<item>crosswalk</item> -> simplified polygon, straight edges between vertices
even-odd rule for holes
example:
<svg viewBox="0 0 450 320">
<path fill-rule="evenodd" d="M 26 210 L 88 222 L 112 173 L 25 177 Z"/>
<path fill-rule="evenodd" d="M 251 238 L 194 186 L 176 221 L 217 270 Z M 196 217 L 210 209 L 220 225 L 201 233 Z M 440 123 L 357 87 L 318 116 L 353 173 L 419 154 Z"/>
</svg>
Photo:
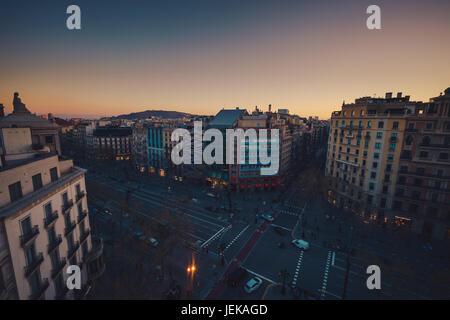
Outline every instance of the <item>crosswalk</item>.
<svg viewBox="0 0 450 320">
<path fill-rule="evenodd" d="M 323 300 L 325 297 L 325 293 L 327 288 L 328 276 L 330 266 L 332 259 L 333 253 L 332 251 L 328 251 L 328 255 L 324 273 L 322 284 L 321 293 L 321 299 Z"/>
<path fill-rule="evenodd" d="M 302 250 L 301 249 L 297 263 L 296 269 L 294 274 L 293 277 L 291 286 L 294 288 L 296 285 L 300 274 L 300 270 L 303 259 L 304 251 Z"/>
</svg>

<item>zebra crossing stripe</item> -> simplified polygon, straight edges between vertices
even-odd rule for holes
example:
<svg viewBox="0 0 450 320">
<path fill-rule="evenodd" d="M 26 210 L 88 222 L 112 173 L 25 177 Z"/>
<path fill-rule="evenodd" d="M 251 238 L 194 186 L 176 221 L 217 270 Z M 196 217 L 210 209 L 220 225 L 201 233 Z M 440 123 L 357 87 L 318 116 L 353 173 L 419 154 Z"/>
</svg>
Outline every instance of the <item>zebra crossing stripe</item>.
<svg viewBox="0 0 450 320">
<path fill-rule="evenodd" d="M 320 296 L 320 299 L 324 299 L 325 297 L 326 290 L 328 277 L 329 269 L 331 261 L 331 257 L 335 253 L 330 250 L 329 252 L 328 250 L 328 255 L 326 265 L 325 267 L 323 280 L 322 284 L 322 288 Z"/>
</svg>

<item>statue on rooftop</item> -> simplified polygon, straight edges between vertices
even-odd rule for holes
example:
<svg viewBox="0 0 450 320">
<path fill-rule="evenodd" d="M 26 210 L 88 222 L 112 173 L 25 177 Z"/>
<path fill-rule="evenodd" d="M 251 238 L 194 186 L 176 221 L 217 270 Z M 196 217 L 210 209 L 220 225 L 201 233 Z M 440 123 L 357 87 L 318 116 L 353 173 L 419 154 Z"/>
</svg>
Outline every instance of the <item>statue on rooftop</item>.
<svg viewBox="0 0 450 320">
<path fill-rule="evenodd" d="M 13 113 L 30 113 L 30 112 L 26 107 L 26 105 L 22 103 L 20 98 L 19 97 L 19 93 L 17 92 L 14 93 L 13 106 L 14 108 Z"/>
</svg>

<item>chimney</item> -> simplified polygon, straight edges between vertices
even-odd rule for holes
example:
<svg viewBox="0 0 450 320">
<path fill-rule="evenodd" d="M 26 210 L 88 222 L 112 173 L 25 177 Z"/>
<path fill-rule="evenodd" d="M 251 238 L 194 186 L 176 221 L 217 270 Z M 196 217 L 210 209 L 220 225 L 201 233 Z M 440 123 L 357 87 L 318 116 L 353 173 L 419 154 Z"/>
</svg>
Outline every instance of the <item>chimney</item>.
<svg viewBox="0 0 450 320">
<path fill-rule="evenodd" d="M 270 114 L 271 112 L 271 104 L 269 104 L 269 109 L 268 110 Z"/>
<path fill-rule="evenodd" d="M 392 97 L 392 92 L 387 92 L 385 98 L 387 99 L 391 99 Z"/>
<path fill-rule="evenodd" d="M 5 113 L 4 115 L 4 108 L 3 104 L 0 104 L 0 118 L 4 117 Z"/>
<path fill-rule="evenodd" d="M 397 98 L 401 98 L 402 96 L 402 92 L 398 92 L 397 94 Z"/>
</svg>

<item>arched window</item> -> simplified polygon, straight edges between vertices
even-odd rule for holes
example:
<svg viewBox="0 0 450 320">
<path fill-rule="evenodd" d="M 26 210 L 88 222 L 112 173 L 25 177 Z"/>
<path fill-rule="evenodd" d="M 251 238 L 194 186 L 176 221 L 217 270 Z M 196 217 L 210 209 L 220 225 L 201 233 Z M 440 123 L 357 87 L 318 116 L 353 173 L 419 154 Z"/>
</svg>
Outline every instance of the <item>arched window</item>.
<svg viewBox="0 0 450 320">
<path fill-rule="evenodd" d="M 408 135 L 406 139 L 406 145 L 411 145 L 413 141 L 413 137 L 410 135 Z"/>
</svg>

